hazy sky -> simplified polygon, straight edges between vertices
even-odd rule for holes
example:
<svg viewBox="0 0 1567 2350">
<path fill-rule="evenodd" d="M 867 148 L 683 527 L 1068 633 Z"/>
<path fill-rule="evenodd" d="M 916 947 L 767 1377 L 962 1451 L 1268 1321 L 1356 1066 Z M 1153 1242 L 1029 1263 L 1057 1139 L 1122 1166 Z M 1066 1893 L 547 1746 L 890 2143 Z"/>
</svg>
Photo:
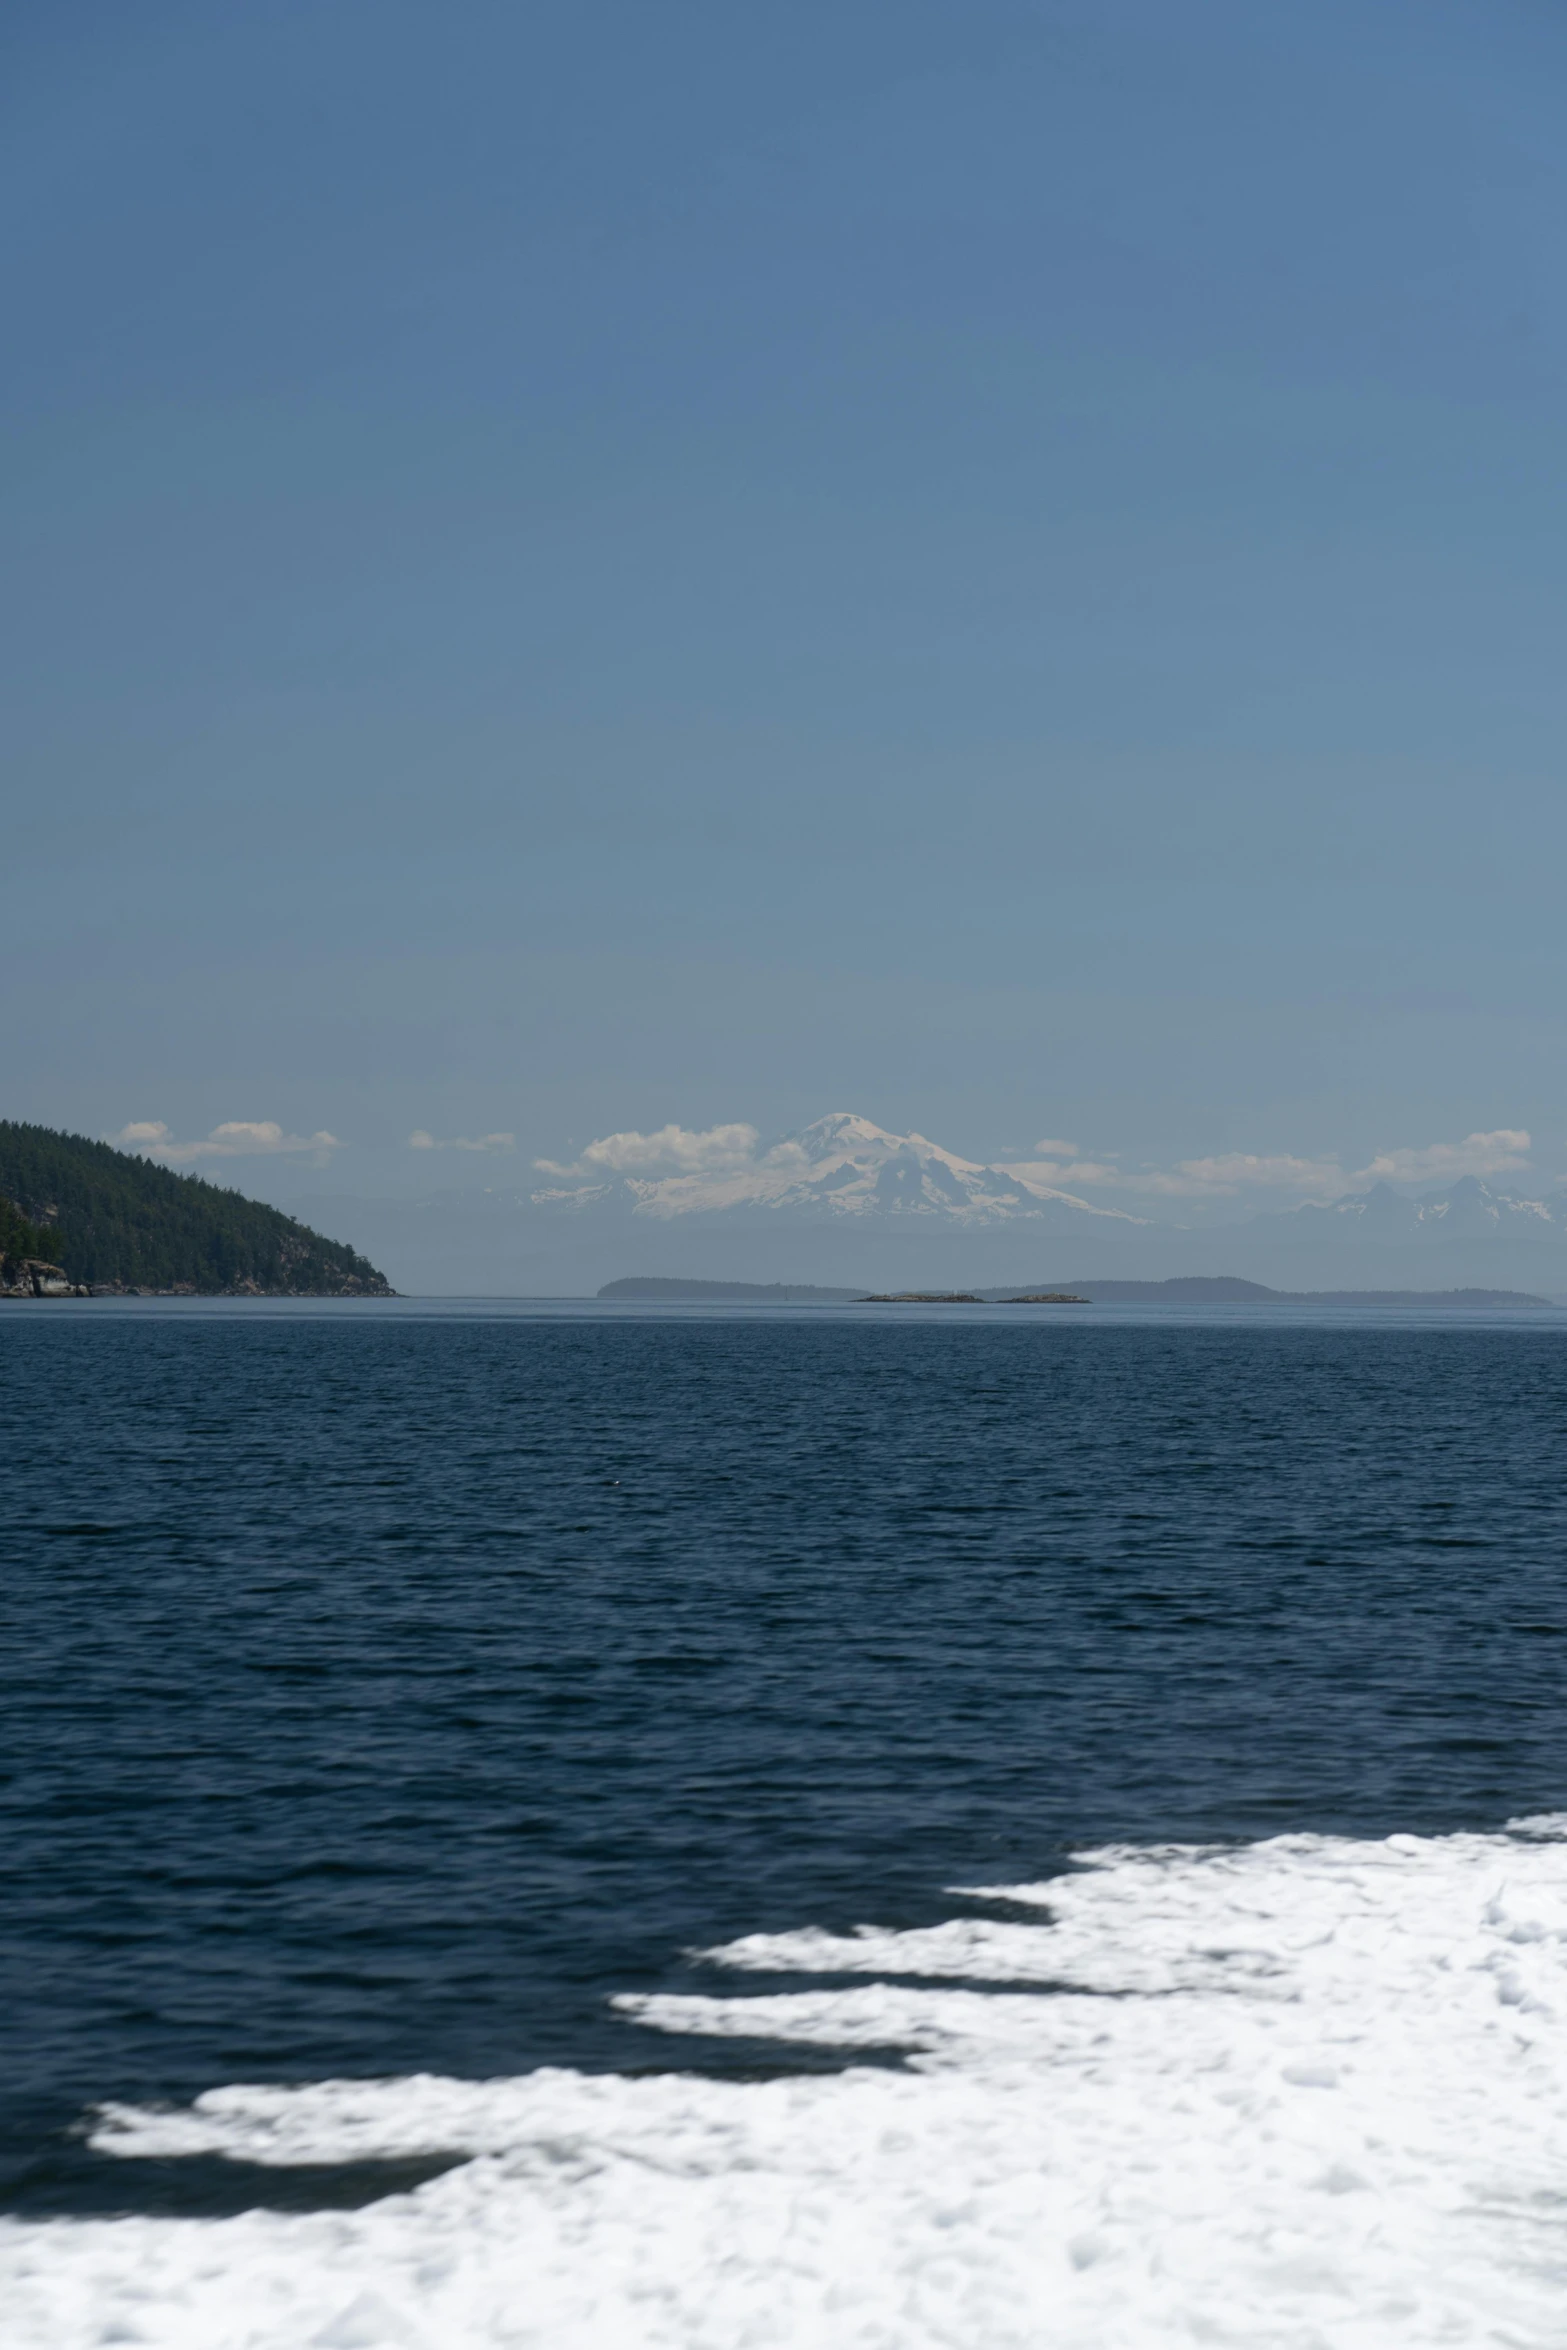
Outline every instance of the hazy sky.
<svg viewBox="0 0 1567 2350">
<path fill-rule="evenodd" d="M 336 1182 L 479 1179 L 486 1153 L 409 1151 L 406 1136 L 516 1136 L 519 1167 L 613 1131 L 748 1122 L 766 1135 L 848 1108 L 982 1159 L 1027 1157 L 1045 1137 L 1157 1164 L 1236 1150 L 1363 1165 L 1471 1132 L 1529 1131 L 1542 1175 L 1567 1166 L 1567 657 L 1567 19 L 1559 5 L 1365 0 L 792 0 L 788 8 L 664 0 L 275 0 L 244 6 L 56 2 L 9 10 L 3 37 L 5 866 L 6 1111 L 103 1133 L 154 1120 L 187 1137 L 232 1120 L 339 1138 Z M 225 1163 L 251 1189 L 321 1178 L 287 1151 Z"/>
</svg>

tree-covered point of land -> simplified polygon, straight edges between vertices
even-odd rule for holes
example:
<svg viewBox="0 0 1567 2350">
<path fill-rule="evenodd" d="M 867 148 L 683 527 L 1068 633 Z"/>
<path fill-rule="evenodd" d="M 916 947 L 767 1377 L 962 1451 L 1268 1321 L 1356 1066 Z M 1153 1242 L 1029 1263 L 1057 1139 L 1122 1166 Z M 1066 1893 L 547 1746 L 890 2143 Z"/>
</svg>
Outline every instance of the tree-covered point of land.
<svg viewBox="0 0 1567 2350">
<path fill-rule="evenodd" d="M 23 1215 L 10 1200 L 0 1197 L 0 1284 L 13 1282 L 26 1260 L 50 1261 L 51 1236 Z"/>
<path fill-rule="evenodd" d="M 288 1295 L 391 1294 L 383 1274 L 349 1247 L 327 1239 L 279 1211 L 195 1176 L 179 1174 L 104 1143 L 30 1124 L 0 1120 L 0 1248 L 12 1256 L 11 1230 L 20 1234 L 14 1253 L 59 1263 L 74 1282 L 219 1294 L 239 1290 Z"/>
</svg>

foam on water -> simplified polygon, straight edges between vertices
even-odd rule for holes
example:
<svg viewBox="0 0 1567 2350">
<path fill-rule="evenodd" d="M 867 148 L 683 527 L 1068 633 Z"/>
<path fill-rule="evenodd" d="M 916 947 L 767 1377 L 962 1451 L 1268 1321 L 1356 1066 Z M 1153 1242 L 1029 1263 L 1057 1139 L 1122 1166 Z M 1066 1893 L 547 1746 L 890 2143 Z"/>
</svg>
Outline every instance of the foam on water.
<svg viewBox="0 0 1567 2350">
<path fill-rule="evenodd" d="M 544 2350 L 723 2350 L 808 2343 L 812 2350 L 1127 2350 L 1199 2343 L 1257 2350 L 1385 2350 L 1558 2344 L 1567 2282 L 1567 1819 L 1516 1821 L 1508 1834 L 1369 1842 L 1298 1836 L 1240 1848 L 1098 1851 L 1068 1878 L 1004 1891 L 1039 1922 L 964 1918 L 924 1931 L 753 1935 L 709 1955 L 735 1969 L 836 1978 L 836 1986 L 728 1997 L 626 1997 L 620 2007 L 658 2029 L 909 2052 L 909 2064 L 743 2083 L 679 2073 L 624 2078 L 550 2070 L 487 2083 L 435 2078 L 222 2088 L 180 2111 L 105 2108 L 95 2143 L 130 2160 L 216 2154 L 272 2166 L 455 2152 L 469 2158 L 419 2189 L 353 2212 L 14 2224 L 0 2231 L 0 2289 L 18 2350 L 141 2343 L 174 2350 Z"/>
</svg>

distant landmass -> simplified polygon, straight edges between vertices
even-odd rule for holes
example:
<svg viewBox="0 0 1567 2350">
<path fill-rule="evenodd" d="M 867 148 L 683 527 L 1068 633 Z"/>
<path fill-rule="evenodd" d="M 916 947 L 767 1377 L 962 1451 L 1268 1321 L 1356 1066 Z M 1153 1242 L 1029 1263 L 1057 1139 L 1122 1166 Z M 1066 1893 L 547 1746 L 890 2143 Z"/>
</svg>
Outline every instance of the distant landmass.
<svg viewBox="0 0 1567 2350">
<path fill-rule="evenodd" d="M 1567 1185 L 1540 1183 L 1540 1198 L 1466 1177 L 1418 1196 L 1381 1182 L 1332 1202 L 1255 1215 L 1238 1195 L 1228 1208 L 1196 1202 L 1186 1223 L 1179 1202 L 1141 1198 L 1127 1185 L 1072 1192 L 1050 1162 L 977 1163 L 915 1133 L 897 1133 L 842 1111 L 710 1168 L 621 1174 L 593 1163 L 541 1169 L 531 1184 L 474 1195 L 455 1187 L 403 1207 L 357 1202 L 354 1229 L 406 1289 L 592 1294 L 631 1265 L 647 1277 L 884 1292 L 1014 1286 L 1019 1268 L 1095 1266 L 1105 1278 L 1147 1282 L 1206 1275 L 1213 1265 L 1289 1296 L 1482 1290 L 1551 1297 L 1567 1296 Z"/>
<path fill-rule="evenodd" d="M 980 1163 L 843 1111 L 709 1167 L 677 1172 L 617 1173 L 585 1160 L 570 1168 L 538 1161 L 539 1182 L 450 1184 L 416 1197 L 289 1196 L 296 1213 L 328 1226 L 341 1215 L 406 1292 L 483 1295 L 636 1296 L 618 1278 L 626 1264 L 674 1285 L 662 1295 L 830 1304 L 853 1294 L 972 1289 L 1016 1294 L 1019 1266 L 1093 1264 L 1109 1279 L 1157 1286 L 1172 1276 L 1196 1280 L 1221 1263 L 1260 1297 L 1411 1301 L 1467 1290 L 1494 1297 L 1567 1297 L 1567 1186 L 1555 1184 L 1535 1199 L 1467 1177 L 1417 1197 L 1382 1182 L 1334 1201 L 1260 1215 L 1206 1203 L 1189 1225 L 1151 1220 L 1152 1200 L 1136 1215 L 1045 1181 L 1055 1162 Z"/>
<path fill-rule="evenodd" d="M 863 1293 L 855 1289 L 780 1283 L 763 1284 L 732 1281 L 646 1277 L 630 1277 L 611 1281 L 596 1291 L 599 1299 L 680 1302 L 830 1303 L 851 1301 Z"/>
<path fill-rule="evenodd" d="M 387 1296 L 393 1293 L 384 1275 L 351 1248 L 326 1238 L 281 1212 L 197 1177 L 175 1172 L 91 1139 L 24 1123 L 0 1121 L 0 1286 L 14 1294 L 50 1294 L 65 1290 L 204 1295 Z"/>
<path fill-rule="evenodd" d="M 1187 1276 L 1155 1281 L 1116 1280 L 1061 1283 L 1088 1302 L 1123 1303 L 1239 1303 L 1252 1302 L 1401 1307 L 1549 1307 L 1555 1302 L 1549 1297 L 1507 1289 L 1470 1287 L 1441 1290 L 1407 1289 L 1283 1290 L 1231 1276 Z M 1016 1292 L 988 1289 L 980 1294 L 995 1302 Z"/>
<path fill-rule="evenodd" d="M 1324 1305 L 1490 1309 L 1551 1307 L 1553 1299 L 1525 1292 L 1491 1288 L 1296 1291 L 1278 1289 L 1235 1276 L 1189 1276 L 1152 1281 L 1123 1280 L 1017 1283 L 962 1292 L 910 1292 L 868 1297 L 863 1289 L 649 1277 L 624 1278 L 608 1283 L 596 1293 L 602 1299 L 680 1302 L 772 1302 L 1113 1303 L 1294 1303 Z"/>
</svg>

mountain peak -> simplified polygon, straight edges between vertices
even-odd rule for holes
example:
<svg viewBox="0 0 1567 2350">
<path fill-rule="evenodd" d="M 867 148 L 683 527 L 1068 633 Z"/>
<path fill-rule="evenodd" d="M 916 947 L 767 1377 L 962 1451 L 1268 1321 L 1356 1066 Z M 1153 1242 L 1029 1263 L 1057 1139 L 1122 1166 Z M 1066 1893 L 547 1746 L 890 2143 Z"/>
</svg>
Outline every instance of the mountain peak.
<svg viewBox="0 0 1567 2350">
<path fill-rule="evenodd" d="M 1141 1219 L 958 1156 L 916 1132 L 898 1135 L 850 1111 L 827 1114 L 736 1164 L 731 1155 L 720 1165 L 667 1175 L 629 1173 L 607 1184 L 599 1176 L 532 1194 L 534 1204 L 578 1212 L 614 1210 L 664 1219 L 699 1213 L 764 1212 L 770 1217 L 931 1217 L 966 1226 L 1043 1220 L 1059 1229 L 1142 1224 Z"/>
<path fill-rule="evenodd" d="M 896 1136 L 855 1113 L 839 1111 L 818 1118 L 793 1135 L 784 1138 L 785 1143 L 795 1143 L 813 1163 L 859 1151 L 894 1150 L 909 1138 Z"/>
</svg>

